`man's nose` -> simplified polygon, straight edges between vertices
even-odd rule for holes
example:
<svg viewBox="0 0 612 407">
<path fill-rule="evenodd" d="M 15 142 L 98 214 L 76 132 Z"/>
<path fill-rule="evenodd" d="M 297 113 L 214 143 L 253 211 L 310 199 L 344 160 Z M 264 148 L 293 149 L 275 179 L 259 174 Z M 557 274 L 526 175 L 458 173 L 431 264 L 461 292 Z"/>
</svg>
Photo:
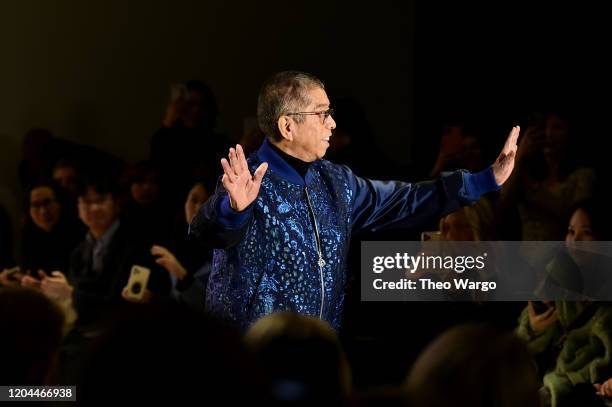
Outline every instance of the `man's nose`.
<svg viewBox="0 0 612 407">
<path fill-rule="evenodd" d="M 336 123 L 333 117 L 333 116 L 330 115 L 328 120 L 327 123 L 327 127 L 330 129 L 335 129 L 336 127 Z"/>
</svg>

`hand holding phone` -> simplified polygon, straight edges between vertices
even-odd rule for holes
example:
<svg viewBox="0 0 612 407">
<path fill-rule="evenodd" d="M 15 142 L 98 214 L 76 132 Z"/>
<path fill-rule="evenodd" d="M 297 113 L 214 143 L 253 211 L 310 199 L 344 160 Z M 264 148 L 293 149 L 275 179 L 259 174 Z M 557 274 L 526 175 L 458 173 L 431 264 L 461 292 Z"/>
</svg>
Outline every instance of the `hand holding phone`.
<svg viewBox="0 0 612 407">
<path fill-rule="evenodd" d="M 554 303 L 550 302 L 546 302 L 538 300 L 539 301 L 532 301 L 534 310 L 535 310 L 536 314 L 542 314 L 546 312 L 551 308 L 555 308 Z"/>
<path fill-rule="evenodd" d="M 548 303 L 540 301 L 528 301 L 528 307 L 529 325 L 532 331 L 536 334 L 540 334 L 557 321 L 557 310 L 552 306 L 548 305 L 553 303 Z M 536 312 L 536 307 L 542 307 L 542 305 L 535 305 L 539 302 L 542 303 L 547 309 L 540 313 Z"/>
<path fill-rule="evenodd" d="M 129 279 L 127 285 L 124 290 L 124 293 L 127 299 L 139 301 L 143 299 L 146 289 L 150 275 L 150 270 L 149 268 L 137 265 L 134 265 L 131 270 Z"/>
</svg>

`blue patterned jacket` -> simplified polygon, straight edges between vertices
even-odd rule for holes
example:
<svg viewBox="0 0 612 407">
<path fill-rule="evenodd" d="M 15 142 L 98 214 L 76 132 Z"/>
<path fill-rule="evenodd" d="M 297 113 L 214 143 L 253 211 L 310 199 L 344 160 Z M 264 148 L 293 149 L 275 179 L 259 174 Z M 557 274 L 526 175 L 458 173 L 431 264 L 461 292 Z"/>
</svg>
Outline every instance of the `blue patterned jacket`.
<svg viewBox="0 0 612 407">
<path fill-rule="evenodd" d="M 249 157 L 248 162 L 252 172 L 264 161 L 269 164 L 256 200 L 241 213 L 230 208 L 228 194 L 220 184 L 216 192 L 201 208 L 190 225 L 190 233 L 215 248 L 212 269 L 208 284 L 206 304 L 209 311 L 235 322 L 240 328 L 246 328 L 260 317 L 276 311 L 291 311 L 318 317 L 330 323 L 335 329 L 339 328 L 343 305 L 346 277 L 345 267 L 351 234 L 361 231 L 374 231 L 392 227 L 414 227 L 440 217 L 476 200 L 485 192 L 498 189 L 491 167 L 475 175 L 465 171 L 452 172 L 434 181 L 416 183 L 374 181 L 356 176 L 348 167 L 320 159 L 311 164 L 304 179 L 271 148 L 266 139 L 257 152 Z"/>
</svg>

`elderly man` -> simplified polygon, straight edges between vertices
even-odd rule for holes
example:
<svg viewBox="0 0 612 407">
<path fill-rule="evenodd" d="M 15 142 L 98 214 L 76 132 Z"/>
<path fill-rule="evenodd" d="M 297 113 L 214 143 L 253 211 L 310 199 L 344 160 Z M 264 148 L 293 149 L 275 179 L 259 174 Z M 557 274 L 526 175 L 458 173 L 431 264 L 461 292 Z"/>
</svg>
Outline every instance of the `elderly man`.
<svg viewBox="0 0 612 407">
<path fill-rule="evenodd" d="M 348 168 L 323 160 L 335 123 L 323 83 L 311 74 L 290 71 L 278 73 L 263 86 L 258 99 L 258 123 L 267 138 L 259 149 L 246 160 L 240 144 L 230 150 L 228 159 L 221 160 L 224 173 L 217 191 L 202 207 L 191 223 L 190 233 L 216 248 L 207 293 L 207 307 L 214 313 L 236 322 L 238 326 L 245 328 L 260 317 L 276 311 L 289 311 L 319 317 L 338 329 L 342 313 L 346 278 L 345 266 L 351 234 L 365 230 L 373 231 L 396 226 L 414 227 L 453 211 L 463 205 L 475 202 L 483 193 L 499 189 L 513 171 L 519 127 L 513 128 L 500 155 L 494 164 L 480 173 L 472 174 L 465 171 L 456 171 L 434 181 L 413 184 L 401 182 L 381 182 L 358 177 Z"/>
</svg>

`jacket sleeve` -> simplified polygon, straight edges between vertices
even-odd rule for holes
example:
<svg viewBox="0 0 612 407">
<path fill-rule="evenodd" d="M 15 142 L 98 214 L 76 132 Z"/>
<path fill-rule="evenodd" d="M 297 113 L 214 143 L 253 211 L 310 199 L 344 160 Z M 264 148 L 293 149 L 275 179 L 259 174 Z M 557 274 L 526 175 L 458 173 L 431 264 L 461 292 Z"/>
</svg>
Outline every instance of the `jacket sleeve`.
<svg viewBox="0 0 612 407">
<path fill-rule="evenodd" d="M 397 181 L 377 181 L 358 177 L 345 167 L 354 196 L 353 207 L 353 233 L 368 231 L 372 232 L 397 227 L 416 227 L 452 212 L 464 205 L 474 203 L 486 192 L 497 190 L 501 188 L 495 181 L 492 166 L 476 174 L 461 170 L 444 174 L 436 180 L 416 183 L 409 183 Z"/>
<path fill-rule="evenodd" d="M 525 306 L 518 320 L 518 325 L 514 332 L 527 346 L 529 351 L 533 355 L 538 355 L 547 352 L 561 336 L 562 332 L 559 324 L 557 323 L 550 326 L 540 334 L 537 334 L 532 331 L 529 326 L 529 321 L 528 308 Z"/>
<path fill-rule="evenodd" d="M 194 238 L 199 242 L 209 247 L 221 249 L 226 249 L 237 244 L 244 238 L 253 215 L 253 203 L 239 213 L 230 207 L 228 194 L 219 181 L 215 194 L 204 203 L 194 217 L 189 227 L 189 235 Z"/>
</svg>

